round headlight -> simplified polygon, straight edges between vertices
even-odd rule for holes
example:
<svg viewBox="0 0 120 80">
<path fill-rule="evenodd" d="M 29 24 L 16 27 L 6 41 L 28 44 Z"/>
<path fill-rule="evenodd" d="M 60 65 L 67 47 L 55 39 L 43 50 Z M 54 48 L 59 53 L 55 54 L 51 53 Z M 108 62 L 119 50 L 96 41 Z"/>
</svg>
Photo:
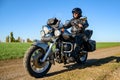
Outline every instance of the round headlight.
<svg viewBox="0 0 120 80">
<path fill-rule="evenodd" d="M 55 30 L 54 33 L 55 36 L 57 37 L 61 35 L 61 31 L 59 30 Z"/>
<path fill-rule="evenodd" d="M 46 33 L 44 34 L 48 34 L 51 29 L 49 26 L 45 25 L 42 27 L 44 32 Z"/>
<path fill-rule="evenodd" d="M 45 32 L 43 30 L 41 31 L 40 32 L 41 37 L 44 37 L 45 36 Z"/>
</svg>

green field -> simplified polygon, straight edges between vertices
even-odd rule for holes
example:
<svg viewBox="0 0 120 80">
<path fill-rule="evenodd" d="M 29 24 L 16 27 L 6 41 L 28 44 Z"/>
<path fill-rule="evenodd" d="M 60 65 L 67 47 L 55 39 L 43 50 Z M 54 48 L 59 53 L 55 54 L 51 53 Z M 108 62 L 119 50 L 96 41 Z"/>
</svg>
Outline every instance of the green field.
<svg viewBox="0 0 120 80">
<path fill-rule="evenodd" d="M 31 43 L 0 43 L 0 60 L 11 59 L 19 58 L 23 58 L 25 51 L 30 47 Z M 109 47 L 120 46 L 120 42 L 101 42 L 97 43 L 97 49 L 100 48 L 105 48 Z"/>
<path fill-rule="evenodd" d="M 105 48 L 117 46 L 120 46 L 120 42 L 98 42 L 96 46 L 97 46 L 97 50 L 99 48 Z"/>
<path fill-rule="evenodd" d="M 30 46 L 32 44 L 28 43 L 0 43 L 0 60 L 9 59 L 22 58 L 25 52 Z"/>
</svg>

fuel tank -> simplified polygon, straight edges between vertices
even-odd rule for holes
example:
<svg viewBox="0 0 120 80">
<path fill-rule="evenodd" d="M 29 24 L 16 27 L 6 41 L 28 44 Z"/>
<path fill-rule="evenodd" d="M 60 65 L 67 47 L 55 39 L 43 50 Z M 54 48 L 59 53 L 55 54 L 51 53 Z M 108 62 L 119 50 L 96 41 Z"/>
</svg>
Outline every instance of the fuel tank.
<svg viewBox="0 0 120 80">
<path fill-rule="evenodd" d="M 62 32 L 62 36 L 65 41 L 73 42 L 74 40 L 74 38 L 71 33 L 67 30 L 65 30 L 63 34 Z"/>
</svg>

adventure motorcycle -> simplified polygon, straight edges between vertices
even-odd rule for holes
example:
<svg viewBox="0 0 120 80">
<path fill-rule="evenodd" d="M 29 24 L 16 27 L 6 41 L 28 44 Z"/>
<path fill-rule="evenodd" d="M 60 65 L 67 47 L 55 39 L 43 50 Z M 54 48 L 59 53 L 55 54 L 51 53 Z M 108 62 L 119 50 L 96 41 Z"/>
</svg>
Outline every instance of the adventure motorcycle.
<svg viewBox="0 0 120 80">
<path fill-rule="evenodd" d="M 61 22 L 55 18 L 50 18 L 52 19 L 48 19 L 47 25 L 45 25 L 42 27 L 41 34 L 41 40 L 35 40 L 35 41 L 32 45 L 26 52 L 23 60 L 26 71 L 32 76 L 37 78 L 45 76 L 51 67 L 52 64 L 55 64 L 55 61 L 59 63 L 62 63 L 67 64 L 73 62 L 77 62 L 78 64 L 82 64 L 86 62 L 88 54 L 88 52 L 93 51 L 96 49 L 96 42 L 94 40 L 90 40 L 90 38 L 92 34 L 92 30 L 85 30 L 85 34 L 88 36 L 89 40 L 89 41 L 83 44 L 84 45 L 77 50 L 79 51 L 75 51 L 76 46 L 77 47 L 73 36 L 72 35 L 68 30 L 62 30 L 62 26 L 63 26 Z"/>
</svg>

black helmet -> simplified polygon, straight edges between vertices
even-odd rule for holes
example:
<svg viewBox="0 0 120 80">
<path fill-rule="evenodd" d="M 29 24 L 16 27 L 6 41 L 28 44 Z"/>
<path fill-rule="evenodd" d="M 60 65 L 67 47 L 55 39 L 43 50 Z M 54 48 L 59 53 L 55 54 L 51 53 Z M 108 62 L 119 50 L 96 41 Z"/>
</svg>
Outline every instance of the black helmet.
<svg viewBox="0 0 120 80">
<path fill-rule="evenodd" d="M 78 13 L 80 17 L 82 14 L 82 10 L 79 8 L 74 8 L 72 11 L 72 13 Z"/>
</svg>

